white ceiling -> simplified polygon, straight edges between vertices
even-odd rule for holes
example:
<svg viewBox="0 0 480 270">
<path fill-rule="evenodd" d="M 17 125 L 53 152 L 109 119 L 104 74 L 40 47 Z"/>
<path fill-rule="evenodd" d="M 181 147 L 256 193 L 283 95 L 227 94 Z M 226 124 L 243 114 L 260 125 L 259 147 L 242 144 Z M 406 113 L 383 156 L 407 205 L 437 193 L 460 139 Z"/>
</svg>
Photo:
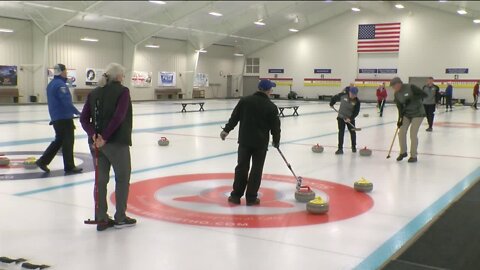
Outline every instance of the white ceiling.
<svg viewBox="0 0 480 270">
<path fill-rule="evenodd" d="M 351 10 L 354 6 L 371 11 L 382 13 L 389 9 L 394 9 L 397 2 L 387 1 L 168 1 L 163 5 L 156 4 L 145 1 L 0 1 L 0 16 L 31 20 L 46 33 L 53 31 L 64 25 L 95 29 L 123 32 L 136 43 L 149 42 L 151 36 L 184 40 L 189 41 L 195 48 L 206 48 L 212 44 L 235 46 L 237 50 L 246 53 L 251 52 L 294 34 L 288 28 L 305 29 Z M 406 1 L 402 2 L 406 10 L 419 5 L 454 14 L 460 8 L 464 8 L 469 12 L 465 17 L 470 19 L 480 17 L 480 1 Z M 252 23 L 259 19 L 263 19 L 265 26 L 258 26 Z M 218 17 L 207 14 L 212 11 L 219 12 L 224 16 Z"/>
</svg>

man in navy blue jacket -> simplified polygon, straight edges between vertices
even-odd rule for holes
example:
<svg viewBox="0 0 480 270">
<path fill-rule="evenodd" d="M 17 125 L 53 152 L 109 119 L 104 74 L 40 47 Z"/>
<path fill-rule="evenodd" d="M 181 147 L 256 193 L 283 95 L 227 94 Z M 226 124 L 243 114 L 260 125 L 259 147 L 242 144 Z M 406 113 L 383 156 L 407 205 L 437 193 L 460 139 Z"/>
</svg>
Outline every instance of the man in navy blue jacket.
<svg viewBox="0 0 480 270">
<path fill-rule="evenodd" d="M 73 151 L 74 143 L 74 131 L 75 127 L 73 121 L 74 115 L 80 115 L 80 113 L 76 107 L 72 104 L 72 96 L 66 83 L 67 81 L 67 70 L 64 64 L 57 64 L 54 68 L 54 79 L 47 85 L 47 97 L 49 112 L 51 120 L 50 125 L 53 125 L 55 132 L 55 140 L 51 142 L 51 143 L 42 156 L 37 160 L 36 164 L 44 171 L 48 173 L 50 171 L 47 165 L 49 165 L 61 147 L 64 163 L 64 170 L 66 174 L 78 173 L 82 172 L 82 168 L 76 167 L 74 163 Z"/>
</svg>

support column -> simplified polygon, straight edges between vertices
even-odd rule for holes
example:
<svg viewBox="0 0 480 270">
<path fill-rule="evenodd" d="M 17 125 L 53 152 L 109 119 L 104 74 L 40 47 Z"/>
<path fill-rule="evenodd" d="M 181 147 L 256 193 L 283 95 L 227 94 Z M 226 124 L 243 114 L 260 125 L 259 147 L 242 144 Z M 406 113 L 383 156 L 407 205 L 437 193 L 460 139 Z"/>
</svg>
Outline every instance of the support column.
<svg viewBox="0 0 480 270">
<path fill-rule="evenodd" d="M 35 65 L 33 72 L 33 90 L 32 95 L 37 96 L 37 102 L 47 102 L 46 95 L 47 77 L 47 73 L 48 65 L 47 67 L 48 59 L 48 36 L 44 33 L 34 24 L 33 27 L 33 62 Z"/>
<path fill-rule="evenodd" d="M 130 89 L 132 88 L 131 81 L 132 76 L 135 66 L 135 58 L 137 46 L 124 32 L 123 37 L 123 63 L 122 63 L 126 70 L 125 78 L 123 84 L 129 88 Z"/>
<path fill-rule="evenodd" d="M 186 55 L 187 55 L 186 71 L 184 75 L 185 77 L 185 90 L 184 88 L 186 98 L 193 98 L 193 85 L 198 63 L 199 54 L 193 46 L 189 43 L 187 45 Z"/>
</svg>

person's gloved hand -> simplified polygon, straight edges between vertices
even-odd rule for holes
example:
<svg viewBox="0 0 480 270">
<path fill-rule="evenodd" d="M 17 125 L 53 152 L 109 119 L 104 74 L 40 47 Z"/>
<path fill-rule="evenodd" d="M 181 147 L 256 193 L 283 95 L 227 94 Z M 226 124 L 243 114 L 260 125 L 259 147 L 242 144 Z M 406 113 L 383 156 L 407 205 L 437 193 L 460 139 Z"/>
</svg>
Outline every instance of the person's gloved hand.
<svg viewBox="0 0 480 270">
<path fill-rule="evenodd" d="M 272 142 L 272 145 L 273 147 L 278 149 L 280 144 L 279 142 Z"/>
<path fill-rule="evenodd" d="M 397 123 L 397 127 L 400 128 L 403 124 L 403 117 L 402 117 L 398 119 Z"/>
<path fill-rule="evenodd" d="M 228 132 L 222 131 L 220 134 L 220 138 L 223 140 L 225 140 L 225 138 L 230 134 Z"/>
</svg>

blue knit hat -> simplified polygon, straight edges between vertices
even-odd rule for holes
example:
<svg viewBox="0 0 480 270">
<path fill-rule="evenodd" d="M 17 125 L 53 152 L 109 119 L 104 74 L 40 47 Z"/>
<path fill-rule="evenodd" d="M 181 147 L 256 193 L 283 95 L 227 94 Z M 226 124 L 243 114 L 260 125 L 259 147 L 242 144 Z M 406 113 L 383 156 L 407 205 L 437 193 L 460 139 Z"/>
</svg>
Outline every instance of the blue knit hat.
<svg viewBox="0 0 480 270">
<path fill-rule="evenodd" d="M 261 79 L 258 85 L 259 90 L 267 91 L 271 89 L 272 87 L 276 87 L 276 84 L 273 82 L 267 79 Z"/>
<path fill-rule="evenodd" d="M 349 92 L 353 95 L 357 96 L 358 94 L 359 89 L 356 87 L 351 87 L 349 90 Z"/>
</svg>

